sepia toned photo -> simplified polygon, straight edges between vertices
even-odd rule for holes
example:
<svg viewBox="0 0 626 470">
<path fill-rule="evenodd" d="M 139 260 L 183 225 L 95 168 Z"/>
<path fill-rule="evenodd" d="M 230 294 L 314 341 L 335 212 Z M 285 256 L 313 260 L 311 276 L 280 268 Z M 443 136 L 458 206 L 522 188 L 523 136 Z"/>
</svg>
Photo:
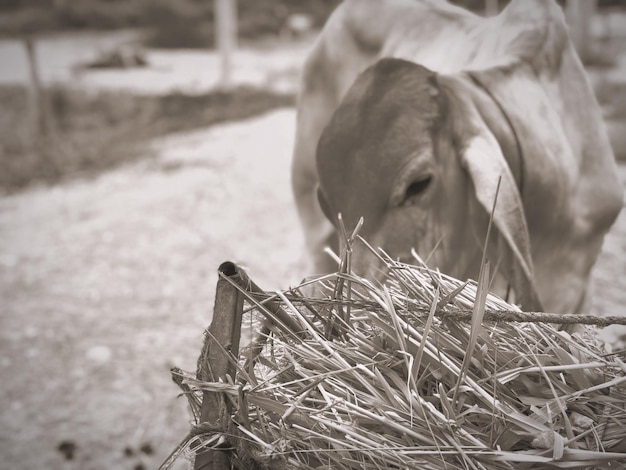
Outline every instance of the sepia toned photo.
<svg viewBox="0 0 626 470">
<path fill-rule="evenodd" d="M 0 0 L 0 469 L 238 469 L 626 469 L 626 123 L 626 2 L 619 0 Z"/>
</svg>

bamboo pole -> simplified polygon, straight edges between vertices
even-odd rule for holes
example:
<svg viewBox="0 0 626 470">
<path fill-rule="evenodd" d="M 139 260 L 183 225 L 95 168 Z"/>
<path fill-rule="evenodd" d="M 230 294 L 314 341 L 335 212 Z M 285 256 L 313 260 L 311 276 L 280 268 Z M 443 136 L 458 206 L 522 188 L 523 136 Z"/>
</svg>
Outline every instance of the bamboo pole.
<svg viewBox="0 0 626 470">
<path fill-rule="evenodd" d="M 221 264 L 218 269 L 218 278 L 213 316 L 198 362 L 197 379 L 206 382 L 216 382 L 230 376 L 233 380 L 237 371 L 234 362 L 239 356 L 239 348 L 244 298 L 255 304 L 257 295 L 268 295 L 251 280 L 244 271 L 233 263 L 228 261 Z M 273 324 L 290 333 L 299 336 L 305 335 L 302 326 L 281 308 L 278 300 L 266 299 L 262 302 L 267 318 L 263 329 L 264 333 L 258 338 L 248 365 L 253 364 L 262 349 L 264 341 L 269 331 L 269 325 Z M 203 391 L 203 396 L 200 414 L 200 424 L 206 423 L 215 428 L 222 428 L 225 432 L 229 421 L 230 405 L 222 393 Z M 222 448 L 198 449 L 199 443 L 197 442 L 191 447 L 197 449 L 193 470 L 225 470 L 231 468 L 230 451 L 226 442 Z"/>
<path fill-rule="evenodd" d="M 229 277 L 236 276 L 238 272 L 234 264 L 227 262 L 219 266 L 213 317 L 198 361 L 197 380 L 216 382 L 221 380 L 226 381 L 227 375 L 234 379 L 236 371 L 232 358 L 238 358 L 243 308 L 243 297 L 239 289 L 228 281 Z M 201 423 L 208 423 L 226 428 L 230 411 L 229 403 L 221 393 L 204 391 L 203 396 L 200 419 Z M 194 466 L 194 470 L 226 470 L 231 468 L 230 459 L 230 452 L 227 448 L 201 449 L 197 450 Z"/>
<path fill-rule="evenodd" d="M 252 302 L 259 302 L 264 308 L 264 315 L 274 324 L 289 333 L 301 337 L 305 337 L 305 329 L 288 313 L 280 306 L 281 302 L 277 299 L 271 298 L 269 294 L 258 286 L 255 282 L 251 280 L 243 270 L 231 263 L 230 263 L 237 274 L 229 277 L 227 280 L 237 286 L 245 297 Z M 263 297 L 263 301 L 258 301 L 259 296 Z"/>
</svg>

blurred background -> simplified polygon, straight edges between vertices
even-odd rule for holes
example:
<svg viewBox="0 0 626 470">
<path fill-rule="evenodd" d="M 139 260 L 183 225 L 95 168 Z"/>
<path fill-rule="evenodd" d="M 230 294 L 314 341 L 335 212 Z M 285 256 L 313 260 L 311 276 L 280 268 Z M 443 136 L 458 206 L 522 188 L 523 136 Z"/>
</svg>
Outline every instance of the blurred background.
<svg viewBox="0 0 626 470">
<path fill-rule="evenodd" d="M 286 288 L 308 275 L 301 232 L 291 197 L 289 177 L 299 71 L 310 45 L 338 0 L 0 0 L 0 469 L 156 468 L 188 431 L 191 417 L 168 372 L 172 365 L 194 371 L 204 331 L 211 318 L 217 266 L 228 258 L 242 264 L 257 284 L 266 289 Z M 626 185 L 626 3 L 618 1 L 569 0 L 563 3 L 572 33 L 603 110 L 623 181 Z M 594 314 L 626 314 L 626 221 L 623 213 L 607 238 L 594 275 Z M 493 15 L 507 3 L 493 0 L 466 0 L 454 2 L 483 14 Z M 608 340 L 618 341 L 623 331 L 614 327 L 602 333 Z M 174 468 L 187 468 L 184 459 Z"/>
</svg>

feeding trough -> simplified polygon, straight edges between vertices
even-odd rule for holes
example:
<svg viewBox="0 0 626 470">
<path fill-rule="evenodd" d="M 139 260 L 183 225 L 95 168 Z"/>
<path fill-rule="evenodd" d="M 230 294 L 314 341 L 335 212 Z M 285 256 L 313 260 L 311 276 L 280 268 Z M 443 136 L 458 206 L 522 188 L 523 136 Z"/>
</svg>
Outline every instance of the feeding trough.
<svg viewBox="0 0 626 470">
<path fill-rule="evenodd" d="M 425 267 L 402 264 L 375 250 L 390 272 L 382 284 L 349 273 L 345 257 L 339 272 L 284 291 L 264 292 L 249 279 L 244 271 L 230 262 L 221 265 L 213 318 L 195 374 L 174 370 L 173 376 L 185 392 L 195 417 L 195 425 L 162 468 L 186 451 L 194 457 L 195 468 L 238 469 L 326 468 L 341 469 L 398 468 L 442 469 L 621 468 L 626 464 L 626 366 L 617 354 L 607 354 L 590 325 L 621 322 L 625 319 L 523 312 L 488 292 L 489 268 L 485 263 L 478 282 L 462 282 Z M 251 325 L 252 337 L 239 347 L 242 324 Z M 581 323 L 572 334 L 560 328 L 566 323 Z M 318 292 L 315 297 L 305 296 L 304 288 Z"/>
</svg>

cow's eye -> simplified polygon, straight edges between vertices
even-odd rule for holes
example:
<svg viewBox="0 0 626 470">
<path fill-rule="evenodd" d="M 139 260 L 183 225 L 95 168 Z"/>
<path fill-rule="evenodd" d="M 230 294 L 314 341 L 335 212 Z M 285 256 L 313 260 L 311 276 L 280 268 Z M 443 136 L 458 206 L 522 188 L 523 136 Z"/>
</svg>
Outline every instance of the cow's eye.
<svg viewBox="0 0 626 470">
<path fill-rule="evenodd" d="M 432 176 L 427 176 L 427 177 L 416 180 L 411 183 L 406 189 L 404 203 L 409 204 L 413 201 L 415 197 L 420 195 L 425 192 L 430 185 L 432 181 Z"/>
</svg>

